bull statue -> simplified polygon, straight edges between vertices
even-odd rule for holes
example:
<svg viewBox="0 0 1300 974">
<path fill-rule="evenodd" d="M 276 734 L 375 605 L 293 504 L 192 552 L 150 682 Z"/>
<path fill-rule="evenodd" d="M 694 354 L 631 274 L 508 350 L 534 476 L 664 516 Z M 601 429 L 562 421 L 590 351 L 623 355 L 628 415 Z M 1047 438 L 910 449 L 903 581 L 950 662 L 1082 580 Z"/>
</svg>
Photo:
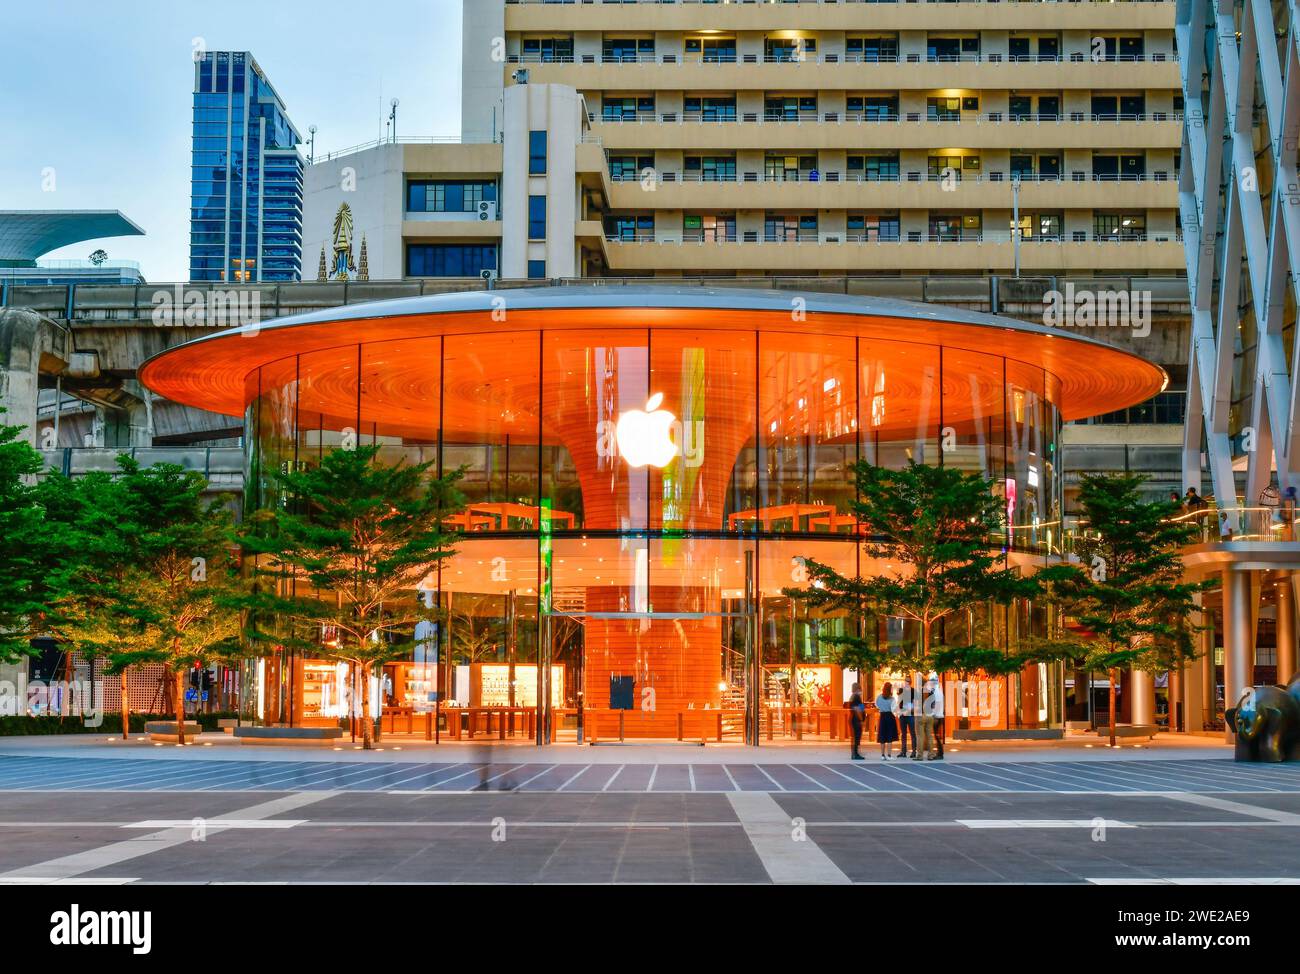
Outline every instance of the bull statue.
<svg viewBox="0 0 1300 974">
<path fill-rule="evenodd" d="M 1278 685 L 1253 687 L 1244 691 L 1235 708 L 1228 713 L 1229 724 L 1235 732 L 1235 759 L 1239 761 L 1278 762 L 1300 759 L 1300 673 L 1285 687 Z"/>
</svg>

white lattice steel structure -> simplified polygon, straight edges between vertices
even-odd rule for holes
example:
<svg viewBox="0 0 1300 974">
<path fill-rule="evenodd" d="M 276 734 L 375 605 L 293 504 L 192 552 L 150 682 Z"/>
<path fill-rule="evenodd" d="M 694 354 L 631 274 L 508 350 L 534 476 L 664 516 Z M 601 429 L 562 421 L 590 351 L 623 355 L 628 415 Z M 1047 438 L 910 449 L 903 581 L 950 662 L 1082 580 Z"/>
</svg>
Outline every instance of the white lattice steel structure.
<svg viewBox="0 0 1300 974">
<path fill-rule="evenodd" d="M 1220 591 L 1207 597 L 1207 607 L 1222 613 L 1223 705 L 1231 708 L 1259 677 L 1255 668 L 1260 618 L 1275 619 L 1276 681 L 1285 682 L 1296 670 L 1296 596 L 1300 588 L 1300 550 L 1290 512 L 1279 518 L 1279 499 L 1300 485 L 1300 438 L 1296 322 L 1300 282 L 1300 180 L 1297 176 L 1297 144 L 1300 139 L 1300 68 L 1296 3 L 1254 0 L 1179 0 L 1175 27 L 1185 99 L 1185 121 L 1179 188 L 1192 316 L 1183 468 L 1185 485 L 1200 487 L 1204 465 L 1220 512 L 1221 534 L 1190 550 L 1184 559 L 1191 573 L 1222 580 Z M 1201 672 L 1206 714 L 1213 713 L 1213 628 L 1206 635 Z M 1237 474 L 1245 467 L 1244 493 L 1239 497 Z"/>
<path fill-rule="evenodd" d="M 1204 444 L 1212 489 L 1221 511 L 1257 505 L 1276 471 L 1280 490 L 1299 485 L 1300 431 L 1293 339 L 1297 286 L 1300 282 L 1300 188 L 1297 184 L 1297 138 L 1300 133 L 1300 64 L 1297 57 L 1294 3 L 1179 0 L 1176 26 L 1186 110 L 1180 181 L 1180 204 L 1193 313 L 1183 476 L 1189 486 L 1200 485 Z M 1246 462 L 1245 496 L 1239 503 L 1234 474 L 1234 444 Z"/>
</svg>

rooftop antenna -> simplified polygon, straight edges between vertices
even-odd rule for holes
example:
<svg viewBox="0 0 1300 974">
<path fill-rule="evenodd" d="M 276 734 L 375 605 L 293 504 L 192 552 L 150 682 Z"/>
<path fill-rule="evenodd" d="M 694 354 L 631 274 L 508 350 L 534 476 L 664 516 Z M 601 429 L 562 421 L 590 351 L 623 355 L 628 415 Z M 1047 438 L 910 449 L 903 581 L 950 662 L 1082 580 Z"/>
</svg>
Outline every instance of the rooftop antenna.
<svg viewBox="0 0 1300 974">
<path fill-rule="evenodd" d="M 397 142 L 397 111 L 399 104 L 399 98 L 392 98 L 390 105 L 390 113 L 389 118 L 392 142 Z"/>
<path fill-rule="evenodd" d="M 309 140 L 309 163 L 314 163 L 314 147 L 315 137 L 317 130 L 317 126 L 313 124 L 309 126 L 310 139 Z"/>
</svg>

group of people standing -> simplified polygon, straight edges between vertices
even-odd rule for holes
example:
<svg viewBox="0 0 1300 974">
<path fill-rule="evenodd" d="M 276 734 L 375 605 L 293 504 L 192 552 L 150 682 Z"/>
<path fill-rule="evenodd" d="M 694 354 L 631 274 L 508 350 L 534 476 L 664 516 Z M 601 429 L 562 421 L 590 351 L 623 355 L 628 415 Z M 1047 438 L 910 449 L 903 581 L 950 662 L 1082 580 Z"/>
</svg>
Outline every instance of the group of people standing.
<svg viewBox="0 0 1300 974">
<path fill-rule="evenodd" d="M 919 709 L 915 699 L 916 693 L 911 687 L 901 686 L 896 690 L 892 683 L 886 681 L 874 703 L 879 716 L 877 738 L 883 760 L 894 760 L 893 745 L 899 743 L 898 757 L 919 760 L 937 760 L 943 758 L 944 696 L 937 674 L 931 673 L 921 689 Z M 865 760 L 860 752 L 860 744 L 866 720 L 867 708 L 862 696 L 860 684 L 854 683 L 848 703 L 852 736 L 851 760 Z M 908 750 L 909 738 L 911 745 L 910 755 Z"/>
</svg>

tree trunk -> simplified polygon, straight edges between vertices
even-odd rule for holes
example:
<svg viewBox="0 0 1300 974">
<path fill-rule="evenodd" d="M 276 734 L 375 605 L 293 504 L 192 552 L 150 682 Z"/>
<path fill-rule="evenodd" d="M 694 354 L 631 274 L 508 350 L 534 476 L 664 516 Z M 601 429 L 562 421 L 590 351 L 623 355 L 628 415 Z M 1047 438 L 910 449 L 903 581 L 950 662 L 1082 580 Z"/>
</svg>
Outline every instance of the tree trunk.
<svg viewBox="0 0 1300 974">
<path fill-rule="evenodd" d="M 184 689 L 185 671 L 182 666 L 177 665 L 174 672 L 174 677 L 175 706 L 178 742 L 182 746 L 186 744 L 184 725 L 185 708 L 184 703 Z"/>
<path fill-rule="evenodd" d="M 129 716 L 130 718 L 128 683 L 127 684 L 128 670 L 124 668 L 120 675 L 120 704 L 122 727 L 122 736 L 123 740 L 129 740 Z"/>
<path fill-rule="evenodd" d="M 1116 691 L 1116 682 L 1119 672 L 1113 668 L 1108 671 L 1109 695 L 1109 744 L 1113 749 L 1116 745 L 1117 696 Z"/>
<path fill-rule="evenodd" d="M 360 667 L 360 678 L 361 686 L 359 691 L 361 696 L 363 749 L 372 749 L 373 731 L 371 723 L 368 688 L 370 665 L 365 664 Z"/>
</svg>

